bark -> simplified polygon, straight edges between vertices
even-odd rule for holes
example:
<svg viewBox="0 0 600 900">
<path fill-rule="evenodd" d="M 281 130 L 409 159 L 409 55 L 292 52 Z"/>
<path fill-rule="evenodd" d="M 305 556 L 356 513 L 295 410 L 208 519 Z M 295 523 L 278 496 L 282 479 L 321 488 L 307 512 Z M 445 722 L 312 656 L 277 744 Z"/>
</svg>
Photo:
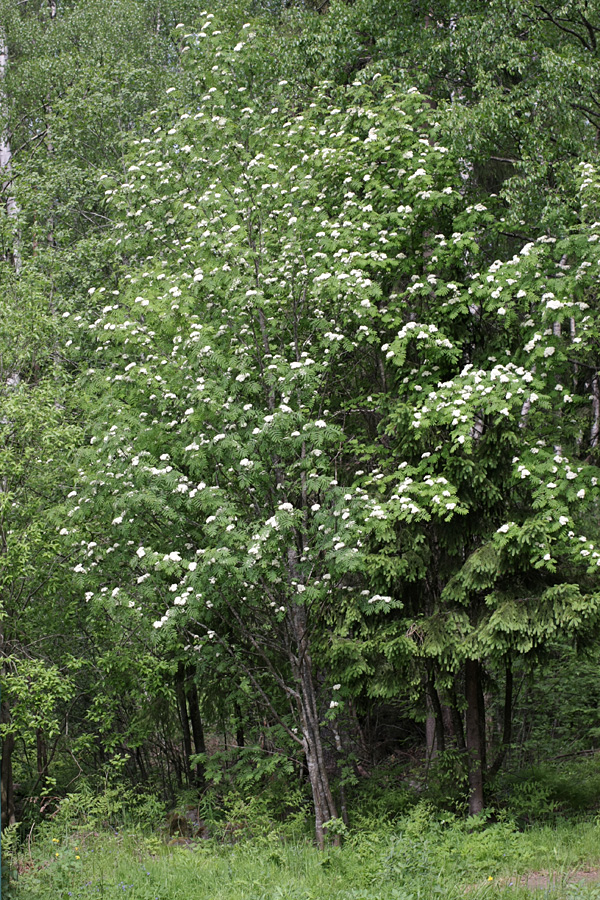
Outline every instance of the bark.
<svg viewBox="0 0 600 900">
<path fill-rule="evenodd" d="M 481 668 L 478 660 L 466 660 L 465 665 L 466 732 L 466 746 L 468 758 L 469 806 L 469 815 L 477 815 L 482 812 L 484 805 L 483 776 L 480 711 L 480 692 Z"/>
<path fill-rule="evenodd" d="M 0 192 L 6 197 L 5 204 L 6 213 L 9 217 L 16 219 L 19 211 L 13 192 L 12 157 L 9 135 L 4 129 L 0 134 Z M 0 116 L 4 115 L 5 98 L 3 84 L 8 64 L 8 49 L 5 36 L 0 25 Z M 12 252 L 12 262 L 17 275 L 21 268 L 21 260 L 17 236 L 15 236 Z"/>
<path fill-rule="evenodd" d="M 340 798 L 341 816 L 343 823 L 347 826 L 349 825 L 349 821 L 347 807 L 346 793 L 343 778 L 340 778 Z M 334 722 L 333 731 L 338 759 L 338 767 L 340 762 L 343 758 L 343 749 L 341 739 L 337 725 Z"/>
<path fill-rule="evenodd" d="M 239 748 L 245 748 L 245 736 L 242 713 L 239 704 L 235 702 L 234 709 L 236 724 L 236 743 Z"/>
<path fill-rule="evenodd" d="M 36 730 L 36 741 L 37 763 L 38 781 L 43 783 L 48 773 L 48 755 L 47 746 L 43 729 L 38 727 Z"/>
<path fill-rule="evenodd" d="M 450 693 L 450 711 L 455 740 L 459 750 L 466 750 L 466 743 L 463 722 L 463 718 L 459 709 L 458 699 L 456 695 L 456 691 L 453 686 Z"/>
<path fill-rule="evenodd" d="M 15 807 L 12 762 L 12 756 L 14 748 L 14 734 L 8 733 L 2 742 L 1 765 L 1 829 L 16 823 L 16 811 Z M 10 709 L 7 701 L 3 701 L 0 708 L 0 723 L 7 726 L 10 722 Z"/>
<path fill-rule="evenodd" d="M 288 647 L 288 655 L 297 689 L 296 693 L 302 736 L 302 745 L 305 755 L 315 811 L 315 837 L 319 849 L 324 849 L 326 824 L 329 820 L 339 817 L 332 794 L 326 767 L 318 711 L 317 693 L 315 688 L 306 607 L 299 602 L 292 602 L 288 612 L 288 624 L 291 640 Z M 294 547 L 288 550 L 287 557 L 288 574 L 292 583 L 298 583 L 298 549 Z M 339 845 L 339 836 L 334 836 L 334 844 Z M 299 537 L 298 546 L 302 545 Z"/>
<path fill-rule="evenodd" d="M 192 784 L 190 758 L 192 754 L 192 746 L 190 726 L 186 702 L 185 681 L 185 669 L 182 663 L 180 663 L 177 670 L 175 681 L 175 687 L 179 716 L 182 729 L 184 754 L 184 761 L 186 777 L 188 784 Z"/>
<path fill-rule="evenodd" d="M 592 423 L 590 431 L 590 447 L 592 450 L 597 448 L 600 434 L 600 387 L 597 373 L 592 380 Z"/>
<path fill-rule="evenodd" d="M 486 772 L 487 762 L 487 746 L 486 723 L 486 706 L 483 688 L 482 670 L 480 665 L 479 672 L 479 676 L 477 685 L 478 693 L 478 719 L 480 739 L 480 755 L 483 772 Z"/>
<path fill-rule="evenodd" d="M 198 694 L 196 686 L 192 681 L 187 691 L 189 711 L 191 725 L 195 751 L 196 754 L 204 754 L 206 750 L 203 726 L 200 710 Z M 205 774 L 204 765 L 200 762 L 196 762 L 196 768 L 195 781 L 198 788 L 202 790 L 205 786 Z"/>
<path fill-rule="evenodd" d="M 428 695 L 426 698 L 427 714 L 425 722 L 426 755 L 428 763 L 434 759 L 436 754 L 436 738 L 435 717 L 431 708 L 431 704 Z"/>
<path fill-rule="evenodd" d="M 146 784 L 148 781 L 147 769 L 145 764 L 143 752 L 141 751 L 140 747 L 135 747 L 135 758 L 137 766 L 139 770 L 140 775 L 140 779 L 142 783 Z M 163 781 L 164 784 L 164 778 Z"/>
<path fill-rule="evenodd" d="M 427 723 L 432 732 L 432 739 L 430 745 L 428 741 L 428 758 L 431 760 L 439 753 L 445 752 L 445 739 L 442 708 L 437 690 L 435 686 L 435 679 L 433 668 L 429 668 L 427 677 L 426 688 L 428 706 L 431 711 Z"/>
<path fill-rule="evenodd" d="M 512 715 L 513 693 L 513 678 L 512 663 L 509 659 L 506 664 L 505 683 L 505 691 L 503 715 L 503 732 L 502 741 L 496 757 L 489 770 L 489 777 L 494 777 L 499 771 L 512 740 Z"/>
<path fill-rule="evenodd" d="M 313 668 L 310 650 L 305 607 L 296 604 L 290 612 L 290 616 L 296 653 L 292 654 L 291 660 L 299 695 L 299 712 L 303 738 L 302 742 L 310 781 L 315 813 L 315 836 L 319 849 L 324 849 L 326 822 L 338 816 L 330 785 L 325 763 L 322 738 L 319 721 L 317 699 L 313 675 Z M 333 843 L 340 843 L 337 835 Z"/>
<path fill-rule="evenodd" d="M 330 820 L 337 817 L 337 812 L 331 792 L 327 774 L 323 763 L 322 742 L 318 727 L 315 727 L 314 723 L 303 719 L 304 748 L 312 794 L 315 813 L 315 835 L 318 848 L 323 851 L 325 844 L 326 823 Z M 334 840 L 335 845 L 340 843 L 337 835 Z"/>
</svg>

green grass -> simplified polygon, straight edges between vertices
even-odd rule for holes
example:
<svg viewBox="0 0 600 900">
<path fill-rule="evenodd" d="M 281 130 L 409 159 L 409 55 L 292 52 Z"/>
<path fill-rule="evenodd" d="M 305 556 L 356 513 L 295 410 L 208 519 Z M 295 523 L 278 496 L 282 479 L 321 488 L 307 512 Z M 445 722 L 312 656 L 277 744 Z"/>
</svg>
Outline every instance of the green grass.
<svg viewBox="0 0 600 900">
<path fill-rule="evenodd" d="M 19 853 L 19 877 L 11 893 L 17 899 L 59 900 L 92 898 L 136 900 L 412 900 L 511 897 L 584 898 L 600 900 L 600 884 L 566 885 L 570 871 L 600 865 L 600 825 L 594 821 L 531 828 L 520 833 L 509 820 L 471 828 L 466 822 L 434 812 L 425 804 L 419 804 L 411 813 L 395 823 L 365 820 L 349 832 L 342 849 L 330 848 L 319 854 L 308 838 L 283 841 L 275 829 L 233 845 L 206 840 L 184 846 L 169 846 L 159 836 L 134 830 L 118 832 L 79 831 L 63 832 L 60 838 L 49 831 Z M 550 870 L 557 873 L 557 884 L 534 890 L 517 886 L 521 875 Z"/>
</svg>

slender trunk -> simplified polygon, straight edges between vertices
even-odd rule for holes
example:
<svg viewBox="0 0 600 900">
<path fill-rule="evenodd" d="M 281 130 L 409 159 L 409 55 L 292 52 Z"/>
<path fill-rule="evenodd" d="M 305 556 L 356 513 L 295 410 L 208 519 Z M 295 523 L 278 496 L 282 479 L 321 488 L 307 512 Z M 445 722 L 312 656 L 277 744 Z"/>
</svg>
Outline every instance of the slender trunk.
<svg viewBox="0 0 600 900">
<path fill-rule="evenodd" d="M 512 740 L 512 715 L 513 693 L 513 678 L 512 663 L 510 659 L 506 662 L 505 685 L 505 691 L 503 715 L 503 732 L 502 741 L 496 757 L 489 770 L 489 777 L 494 777 L 499 771 Z"/>
<path fill-rule="evenodd" d="M 16 820 L 12 763 L 12 755 L 14 748 L 14 735 L 12 732 L 5 736 L 2 743 L 1 764 L 1 828 L 3 829 L 10 825 L 15 824 Z M 0 723 L 7 726 L 11 719 L 8 701 L 2 701 L 0 709 Z"/>
<path fill-rule="evenodd" d="M 340 784 L 339 788 L 340 792 L 340 797 L 341 817 L 344 824 L 348 827 L 349 823 L 345 786 L 343 776 L 340 772 Z M 336 722 L 333 725 L 333 731 L 336 749 L 338 756 L 338 773 L 339 771 L 339 764 L 343 757 L 343 749 L 338 727 Z"/>
<path fill-rule="evenodd" d="M 189 712 L 195 751 L 196 754 L 204 754 L 206 750 L 203 726 L 200 710 L 198 694 L 196 685 L 192 682 L 188 689 L 188 698 Z M 197 761 L 195 779 L 197 787 L 202 790 L 205 786 L 205 771 L 203 763 Z"/>
<path fill-rule="evenodd" d="M 312 794 L 315 813 L 315 833 L 317 845 L 320 850 L 324 850 L 326 823 L 337 816 L 337 812 L 330 788 L 328 777 L 323 763 L 322 742 L 318 726 L 316 727 L 303 716 L 302 726 L 304 739 L 304 748 Z M 334 843 L 339 844 L 339 840 L 336 835 Z"/>
<path fill-rule="evenodd" d="M 291 660 L 295 677 L 299 690 L 299 708 L 304 750 L 312 793 L 315 813 L 315 829 L 316 841 L 319 849 L 324 849 L 325 841 L 325 826 L 330 819 L 337 818 L 337 809 L 333 798 L 325 764 L 322 739 L 319 722 L 317 702 L 306 622 L 306 611 L 303 606 L 295 605 L 292 609 L 290 615 L 296 651 Z M 336 835 L 333 843 L 340 843 Z"/>
<path fill-rule="evenodd" d="M 297 688 L 298 706 L 302 735 L 302 744 L 306 760 L 311 787 L 315 812 L 315 836 L 319 849 L 324 849 L 325 841 L 325 826 L 328 821 L 338 817 L 336 806 L 332 794 L 325 763 L 319 719 L 317 698 L 314 681 L 306 607 L 300 602 L 292 602 L 288 611 L 288 622 L 291 640 L 288 650 L 289 658 Z M 287 554 L 288 574 L 292 583 L 297 583 L 298 575 L 298 549 L 290 548 Z M 339 836 L 335 836 L 334 844 L 339 844 Z"/>
<path fill-rule="evenodd" d="M 593 450 L 597 448 L 600 434 L 600 387 L 597 373 L 592 380 L 591 386 L 592 390 L 591 396 L 592 402 L 592 422 L 590 432 L 590 448 Z"/>
<path fill-rule="evenodd" d="M 480 740 L 480 753 L 482 769 L 485 774 L 487 766 L 487 744 L 486 721 L 486 706 L 483 688 L 482 669 L 480 664 L 479 671 L 479 676 L 477 685 L 478 695 L 478 717 Z"/>
<path fill-rule="evenodd" d="M 0 192 L 6 196 L 5 207 L 8 217 L 16 220 L 19 211 L 14 195 L 12 168 L 12 154 L 8 132 L 5 130 L 0 132 Z M 5 35 L 0 25 L 0 115 L 7 112 L 1 108 L 7 105 L 3 85 L 8 65 L 8 49 Z M 15 232 L 11 256 L 14 269 L 18 275 L 21 268 L 21 261 L 18 238 Z"/>
<path fill-rule="evenodd" d="M 242 713 L 239 705 L 236 701 L 234 704 L 234 710 L 236 726 L 236 741 L 238 748 L 245 748 L 245 736 Z"/>
<path fill-rule="evenodd" d="M 175 688 L 179 714 L 180 722 L 182 728 L 184 755 L 184 764 L 187 783 L 191 785 L 191 773 L 190 758 L 192 754 L 192 747 L 190 727 L 186 701 L 185 686 L 185 670 L 183 664 L 179 663 L 175 680 Z"/>
<path fill-rule="evenodd" d="M 36 731 L 37 771 L 38 775 L 38 781 L 42 784 L 48 773 L 48 755 L 47 746 L 44 733 L 42 728 L 38 727 Z"/>
<path fill-rule="evenodd" d="M 456 740 L 457 748 L 462 751 L 466 750 L 466 743 L 462 716 L 460 711 L 455 688 L 453 685 L 450 692 L 450 711 L 455 740 Z"/>
<path fill-rule="evenodd" d="M 481 677 L 480 664 L 478 660 L 466 660 L 465 665 L 466 732 L 466 746 L 468 757 L 469 805 L 469 815 L 476 815 L 481 813 L 484 807 L 483 776 L 480 712 L 480 683 Z"/>
<path fill-rule="evenodd" d="M 425 723 L 425 733 L 426 753 L 427 765 L 435 758 L 436 752 L 436 736 L 435 717 L 431 705 L 430 697 L 427 694 L 426 701 L 427 713 Z"/>
<path fill-rule="evenodd" d="M 428 757 L 431 761 L 439 753 L 444 752 L 445 748 L 445 739 L 442 708 L 437 690 L 435 686 L 435 678 L 433 667 L 429 667 L 428 672 L 426 686 L 426 690 L 428 705 L 430 712 L 428 716 L 428 724 L 431 731 L 431 744 L 428 740 Z"/>
<path fill-rule="evenodd" d="M 148 779 L 143 754 L 140 747 L 135 747 L 135 758 L 138 769 L 140 774 L 140 779 L 142 783 L 147 783 Z"/>
</svg>

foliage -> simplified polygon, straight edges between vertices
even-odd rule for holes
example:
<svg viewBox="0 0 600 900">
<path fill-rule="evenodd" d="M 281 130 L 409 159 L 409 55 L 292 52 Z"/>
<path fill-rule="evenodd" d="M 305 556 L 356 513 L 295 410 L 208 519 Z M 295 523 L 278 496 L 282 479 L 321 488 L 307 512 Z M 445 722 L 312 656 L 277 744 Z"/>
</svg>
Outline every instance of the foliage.
<svg viewBox="0 0 600 900">
<path fill-rule="evenodd" d="M 164 806 L 154 795 L 138 793 L 117 784 L 105 784 L 104 788 L 81 782 L 77 791 L 67 795 L 60 803 L 52 817 L 52 821 L 45 829 L 53 834 L 70 835 L 110 828 L 116 829 L 135 826 L 151 830 L 164 814 Z"/>
<path fill-rule="evenodd" d="M 253 93 L 246 61 L 254 62 L 256 32 L 244 24 L 236 39 L 209 14 L 200 31 L 184 35 L 185 65 L 201 72 L 202 97 L 188 113 L 175 92 L 151 139 L 145 137 L 121 187 L 108 180 L 110 201 L 121 213 L 119 245 L 127 249 L 131 265 L 112 301 L 89 327 L 96 335 L 98 365 L 88 371 L 87 391 L 100 416 L 91 421 L 94 448 L 82 458 L 81 489 L 72 512 L 76 542 L 87 539 L 88 551 L 76 568 L 90 584 L 115 570 L 115 587 L 89 591 L 89 598 L 139 622 L 152 609 L 168 647 L 183 643 L 211 676 L 229 666 L 247 679 L 293 742 L 301 721 L 284 718 L 273 695 L 275 684 L 290 698 L 309 689 L 295 662 L 310 634 L 311 654 L 346 691 L 372 667 L 373 644 L 379 645 L 395 679 L 417 649 L 451 677 L 466 660 L 498 660 L 537 653 L 559 632 L 580 635 L 593 627 L 599 607 L 592 580 L 600 560 L 593 526 L 598 472 L 593 464 L 598 418 L 586 395 L 596 384 L 586 364 L 597 332 L 587 299 L 594 292 L 597 228 L 579 197 L 572 202 L 582 221 L 560 240 L 545 234 L 505 261 L 489 262 L 489 243 L 502 224 L 484 205 L 465 202 L 457 160 L 439 140 L 441 128 L 423 96 L 371 71 L 345 88 L 323 83 L 299 116 L 284 95 L 268 113 Z M 580 194 L 590 195 L 596 170 L 588 163 L 581 169 Z M 260 659 L 273 683 L 267 687 L 254 673 Z M 125 585 L 122 572 L 141 573 Z M 158 619 L 157 598 L 167 607 Z M 577 528 L 585 520 L 592 537 Z"/>
<path fill-rule="evenodd" d="M 532 829 L 520 834 L 509 821 L 481 824 L 474 830 L 455 820 L 444 820 L 421 804 L 393 829 L 372 819 L 371 828 L 351 833 L 344 849 L 329 849 L 322 855 L 306 841 L 277 842 L 259 839 L 219 845 L 210 841 L 166 847 L 134 831 L 84 836 L 50 838 L 50 833 L 34 845 L 27 867 L 21 866 L 21 877 L 17 896 L 56 896 L 59 887 L 81 897 L 95 894 L 100 886 L 106 897 L 118 896 L 176 898 L 187 896 L 203 897 L 307 897 L 330 896 L 337 900 L 380 900 L 384 897 L 435 897 L 441 893 L 452 898 L 463 897 L 466 889 L 475 897 L 492 896 L 531 897 L 531 889 L 514 886 L 522 874 L 547 868 L 557 873 L 558 897 L 562 880 L 574 865 L 597 865 L 598 828 L 593 823 Z M 79 854 L 83 870 L 71 869 L 61 859 L 74 860 Z"/>
<path fill-rule="evenodd" d="M 185 789 L 235 797 L 235 814 L 265 836 L 291 782 L 295 799 L 311 781 L 318 840 L 347 828 L 337 814 L 363 778 L 375 809 L 405 813 L 413 799 L 367 779 L 382 749 L 369 723 L 388 705 L 414 722 L 437 719 L 437 759 L 427 772 L 427 799 L 461 810 L 466 771 L 471 798 L 506 755 L 511 766 L 540 762 L 539 755 L 593 750 L 598 726 L 594 678 L 600 594 L 597 589 L 600 410 L 597 298 L 599 229 L 597 11 L 594 4 L 496 0 L 484 6 L 471 0 L 221 3 L 204 11 L 191 0 L 125 0 L 58 3 L 1 1 L 0 41 L 9 61 L 0 74 L 0 133 L 3 150 L 0 275 L 4 289 L 0 325 L 0 638 L 4 793 L 18 777 L 20 814 L 36 825 L 62 796 L 92 822 L 107 814 L 108 794 L 83 796 L 100 771 L 154 789 L 171 802 Z M 585 805 L 568 775 L 553 776 L 542 767 L 506 800 L 517 817 L 526 820 Z M 423 881 L 429 852 L 409 831 L 389 855 L 399 897 L 403 895 L 407 854 L 421 860 Z M 538 666 L 545 680 L 513 700 L 510 686 Z M 494 833 L 513 840 L 500 822 L 481 853 L 494 857 Z M 510 734 L 511 704 L 526 713 Z M 485 787 L 505 801 L 503 782 Z"/>
</svg>

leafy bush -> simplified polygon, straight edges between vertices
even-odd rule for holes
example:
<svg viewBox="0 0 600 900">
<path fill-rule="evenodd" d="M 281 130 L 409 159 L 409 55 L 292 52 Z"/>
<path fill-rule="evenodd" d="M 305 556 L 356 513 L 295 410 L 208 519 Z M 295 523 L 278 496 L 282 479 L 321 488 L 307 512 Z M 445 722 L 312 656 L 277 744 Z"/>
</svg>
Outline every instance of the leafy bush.
<svg viewBox="0 0 600 900">
<path fill-rule="evenodd" d="M 505 780 L 505 790 L 508 794 L 507 809 L 521 824 L 530 824 L 534 822 L 553 822 L 559 816 L 579 814 L 597 809 L 600 805 L 600 773 L 597 760 L 572 763 L 565 768 L 535 767 L 524 771 Z"/>
<path fill-rule="evenodd" d="M 459 813 L 463 813 L 467 810 L 468 796 L 468 786 L 466 762 L 466 755 L 454 747 L 439 753 L 432 762 L 428 775 L 425 797 L 437 807 Z"/>
<path fill-rule="evenodd" d="M 87 782 L 81 781 L 77 791 L 69 794 L 60 802 L 52 818 L 46 822 L 43 830 L 54 835 L 70 834 L 76 831 L 93 831 L 126 827 L 135 827 L 149 829 L 155 828 L 165 817 L 165 806 L 155 795 L 136 792 L 119 786 L 106 786 L 103 791 L 96 793 Z"/>
</svg>

